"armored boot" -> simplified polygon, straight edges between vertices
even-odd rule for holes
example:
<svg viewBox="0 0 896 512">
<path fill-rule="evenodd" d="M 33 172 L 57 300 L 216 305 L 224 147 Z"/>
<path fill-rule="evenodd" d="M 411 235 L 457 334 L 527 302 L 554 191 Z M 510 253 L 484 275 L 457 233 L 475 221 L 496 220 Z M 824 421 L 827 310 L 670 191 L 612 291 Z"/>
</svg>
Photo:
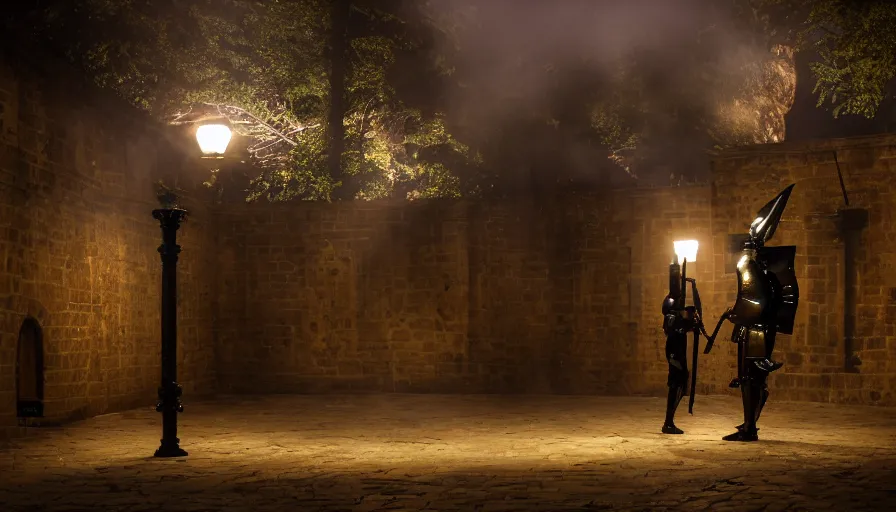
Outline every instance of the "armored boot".
<svg viewBox="0 0 896 512">
<path fill-rule="evenodd" d="M 734 433 L 724 437 L 723 440 L 728 441 L 749 442 L 758 440 L 756 421 L 760 410 L 762 386 L 751 378 L 745 378 L 741 385 L 743 409 L 744 409 L 744 421 L 743 426 Z"/>
<path fill-rule="evenodd" d="M 675 426 L 673 419 L 676 410 L 684 394 L 684 386 L 670 386 L 667 399 L 666 416 L 665 421 L 662 427 L 662 433 L 667 434 L 683 434 L 684 432 Z"/>
<path fill-rule="evenodd" d="M 758 424 L 758 420 L 770 394 L 767 388 L 762 389 L 762 395 L 760 403 L 758 410 L 756 414 L 756 421 Z M 744 423 L 736 427 L 738 431 L 742 431 L 744 427 Z M 756 430 L 758 431 L 759 429 L 757 426 Z"/>
</svg>

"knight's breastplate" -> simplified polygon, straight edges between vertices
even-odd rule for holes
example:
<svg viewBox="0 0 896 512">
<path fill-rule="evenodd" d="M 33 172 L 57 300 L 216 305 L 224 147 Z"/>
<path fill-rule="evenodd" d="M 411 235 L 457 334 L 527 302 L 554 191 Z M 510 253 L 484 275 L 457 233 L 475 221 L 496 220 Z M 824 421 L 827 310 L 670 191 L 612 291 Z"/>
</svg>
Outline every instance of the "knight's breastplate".
<svg viewBox="0 0 896 512">
<path fill-rule="evenodd" d="M 737 295 L 729 320 L 736 325 L 749 326 L 763 323 L 773 301 L 773 289 L 768 277 L 760 267 L 756 260 L 752 258 L 750 253 L 744 252 L 737 265 L 738 286 Z"/>
</svg>

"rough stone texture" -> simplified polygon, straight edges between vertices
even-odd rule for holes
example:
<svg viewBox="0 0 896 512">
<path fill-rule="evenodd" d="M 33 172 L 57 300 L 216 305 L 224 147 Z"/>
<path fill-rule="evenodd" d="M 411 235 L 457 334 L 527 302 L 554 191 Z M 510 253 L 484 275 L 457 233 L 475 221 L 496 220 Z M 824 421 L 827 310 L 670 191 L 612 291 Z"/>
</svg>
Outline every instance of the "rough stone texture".
<svg viewBox="0 0 896 512">
<path fill-rule="evenodd" d="M 697 277 L 709 330 L 735 297 L 736 275 L 726 272 L 728 235 L 744 233 L 758 209 L 789 183 L 798 183 L 773 244 L 798 244 L 797 266 L 802 295 L 795 334 L 779 336 L 776 353 L 787 365 L 771 379 L 775 398 L 891 405 L 896 403 L 896 305 L 896 240 L 891 219 L 896 208 L 893 184 L 896 138 L 885 136 L 861 139 L 748 147 L 716 156 L 711 186 L 617 191 L 603 195 L 476 202 L 372 202 L 344 204 L 234 205 L 218 213 L 219 277 L 229 292 L 218 297 L 217 346 L 221 388 L 234 392 L 312 392 L 347 389 L 393 391 L 650 394 L 664 393 L 666 371 L 659 305 L 665 294 L 673 240 L 694 238 L 701 242 L 700 256 L 690 275 Z M 843 247 L 835 216 L 843 201 L 833 157 L 836 148 L 852 204 L 871 211 L 859 260 L 857 353 L 864 363 L 857 374 L 844 373 Z M 736 372 L 730 324 L 724 325 L 712 355 L 700 357 L 699 393 L 730 393 L 727 384 Z"/>
<path fill-rule="evenodd" d="M 218 367 L 222 389 L 238 392 L 313 392 L 350 389 L 360 391 L 576 393 L 583 394 L 656 394 L 664 391 L 667 373 L 659 306 L 668 289 L 668 268 L 674 239 L 697 238 L 704 247 L 712 247 L 711 190 L 707 187 L 622 191 L 611 195 L 484 203 L 464 202 L 249 205 L 231 206 L 217 214 L 220 282 L 229 292 L 218 297 Z M 727 393 L 735 362 L 723 350 L 701 360 L 698 389 L 704 393 Z M 715 276 L 712 257 L 704 256 L 690 268 L 707 300 L 713 300 L 715 286 L 736 288 L 733 276 Z"/>
<path fill-rule="evenodd" d="M 217 339 L 220 385 L 227 390 L 243 392 L 309 392 L 338 389 L 430 392 L 641 393 L 655 391 L 664 379 L 661 350 L 656 339 L 647 345 L 637 344 L 638 327 L 628 315 L 646 313 L 641 303 L 631 305 L 629 240 L 638 239 L 638 250 L 653 251 L 649 218 L 639 216 L 647 227 L 635 235 L 628 230 L 637 205 L 610 198 L 580 197 L 560 201 L 476 203 L 455 202 L 250 205 L 229 207 L 218 214 L 220 283 L 230 292 L 218 296 Z M 656 198 L 646 197 L 638 201 L 651 204 Z"/>
<path fill-rule="evenodd" d="M 481 202 L 451 201 L 268 204 L 208 206 L 201 200 L 187 201 L 192 216 L 181 232 L 179 339 L 180 377 L 188 398 L 222 389 L 233 393 L 351 391 L 631 394 L 663 394 L 666 375 L 658 306 L 666 292 L 666 272 L 674 239 L 697 238 L 702 245 L 695 269 L 710 324 L 733 300 L 736 276 L 725 273 L 727 236 L 744 231 L 758 208 L 788 183 L 798 184 L 775 243 L 799 245 L 797 264 L 803 296 L 795 335 L 779 337 L 777 354 L 787 365 L 772 378 L 773 398 L 893 405 L 896 386 L 896 283 L 893 175 L 896 137 L 745 147 L 716 156 L 711 186 L 642 190 Z M 41 322 L 45 341 L 47 415 L 54 422 L 154 401 L 159 361 L 159 227 L 149 216 L 154 204 L 151 184 L 162 174 L 191 184 L 203 176 L 183 152 L 146 119 L 83 88 L 54 69 L 51 75 L 4 59 L 0 87 L 0 428 L 15 425 L 15 355 L 18 330 L 27 314 Z M 832 153 L 836 148 L 853 206 L 868 207 L 871 217 L 859 261 L 857 353 L 863 362 L 859 374 L 843 374 L 843 253 L 835 215 L 843 202 Z M 725 326 L 714 354 L 700 359 L 699 392 L 724 394 L 734 371 L 734 352 Z"/>
<path fill-rule="evenodd" d="M 678 510 L 749 511 L 894 510 L 896 491 L 892 477 L 896 464 L 896 409 L 820 404 L 771 402 L 762 416 L 759 443 L 726 443 L 719 438 L 731 432 L 741 413 L 736 398 L 702 397 L 695 416 L 680 415 L 679 424 L 687 433 L 681 437 L 658 434 L 664 405 L 662 399 L 537 396 L 455 396 L 390 394 L 383 396 L 278 396 L 231 398 L 191 405 L 181 417 L 182 446 L 191 454 L 185 459 L 153 459 L 160 429 L 157 414 L 149 408 L 99 417 L 17 440 L 0 452 L 0 499 L 5 511 L 107 510 L 112 511 L 282 510 L 333 511 L 427 510 L 449 511 Z"/>
<path fill-rule="evenodd" d="M 794 335 L 780 338 L 776 349 L 787 365 L 771 379 L 772 388 L 784 391 L 791 399 L 893 405 L 896 401 L 896 226 L 893 221 L 896 210 L 896 136 L 875 137 L 743 148 L 724 155 L 717 160 L 714 170 L 713 209 L 713 232 L 716 264 L 726 235 L 743 230 L 741 221 L 778 190 L 790 183 L 797 183 L 790 204 L 775 239 L 775 244 L 797 244 L 797 270 L 803 296 Z M 858 260 L 856 353 L 862 361 L 858 374 L 844 373 L 844 254 L 837 213 L 846 206 L 837 171 L 838 162 L 851 206 L 869 210 L 870 222 L 863 234 Z M 727 303 L 732 299 L 734 290 L 716 287 L 715 303 Z"/>
<path fill-rule="evenodd" d="M 156 250 L 162 233 L 150 210 L 157 207 L 152 184 L 163 175 L 170 180 L 176 172 L 188 173 L 182 151 L 165 141 L 151 121 L 115 101 L 103 100 L 58 66 L 48 73 L 7 54 L 0 61 L 0 340 L 0 432 L 16 424 L 15 362 L 19 329 L 27 315 L 38 320 L 43 331 L 45 376 L 45 421 L 54 422 L 153 403 L 160 377 L 160 258 Z M 213 234 L 206 226 L 206 208 L 196 201 L 185 202 L 194 215 L 181 230 L 180 243 L 184 246 L 179 271 L 179 358 L 181 379 L 189 395 L 213 393 L 215 382 L 212 332 Z M 33 62 L 51 62 L 34 57 Z"/>
</svg>

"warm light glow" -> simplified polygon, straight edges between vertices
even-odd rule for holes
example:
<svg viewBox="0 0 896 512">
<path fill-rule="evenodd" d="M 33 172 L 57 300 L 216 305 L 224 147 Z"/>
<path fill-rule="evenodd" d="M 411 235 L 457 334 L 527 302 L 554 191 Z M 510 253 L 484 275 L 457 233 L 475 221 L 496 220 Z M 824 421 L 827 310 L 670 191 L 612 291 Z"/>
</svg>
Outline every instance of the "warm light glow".
<svg viewBox="0 0 896 512">
<path fill-rule="evenodd" d="M 203 125 L 198 128 L 196 132 L 196 138 L 202 152 L 207 155 L 222 155 L 226 150 L 232 136 L 230 128 L 225 125 L 214 124 Z"/>
<path fill-rule="evenodd" d="M 688 264 L 696 261 L 698 249 L 698 241 L 694 240 L 674 241 L 674 250 L 680 264 L 686 259 Z"/>
</svg>

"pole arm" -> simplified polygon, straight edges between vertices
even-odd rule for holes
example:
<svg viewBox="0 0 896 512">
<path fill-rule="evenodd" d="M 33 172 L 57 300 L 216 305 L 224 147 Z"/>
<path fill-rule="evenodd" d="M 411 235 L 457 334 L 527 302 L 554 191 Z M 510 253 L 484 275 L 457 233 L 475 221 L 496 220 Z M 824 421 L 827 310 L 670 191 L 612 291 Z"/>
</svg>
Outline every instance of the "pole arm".
<svg viewBox="0 0 896 512">
<path fill-rule="evenodd" d="M 700 321 L 699 326 L 700 330 L 704 336 L 708 340 L 703 354 L 709 354 L 713 346 L 716 337 L 724 321 L 728 319 L 731 313 L 731 309 L 730 308 L 724 312 L 720 318 L 712 334 L 713 335 L 708 335 L 705 330 L 702 320 Z"/>
<path fill-rule="evenodd" d="M 720 318 L 711 336 L 706 331 L 702 319 L 702 305 L 697 288 L 695 279 L 685 277 L 685 281 L 690 283 L 692 288 L 692 292 L 694 296 L 694 304 L 698 314 L 697 325 L 700 333 L 707 339 L 707 344 L 703 354 L 709 354 L 714 344 L 715 339 L 724 321 L 730 317 L 731 309 L 726 310 Z"/>
<path fill-rule="evenodd" d="M 696 311 L 696 327 L 693 331 L 692 362 L 692 368 L 691 372 L 688 408 L 689 414 L 693 414 L 693 409 L 695 401 L 697 377 L 699 352 L 699 337 L 702 330 L 702 303 L 700 299 L 695 279 L 684 276 L 684 283 L 690 283 L 693 296 L 694 308 Z"/>
<path fill-rule="evenodd" d="M 700 334 L 698 330 L 693 330 L 692 366 L 690 384 L 690 393 L 688 405 L 688 410 L 689 414 L 693 414 L 693 409 L 695 401 L 697 376 L 699 347 L 699 338 Z"/>
<path fill-rule="evenodd" d="M 691 284 L 694 305 L 698 314 L 699 318 L 703 319 L 702 318 L 702 303 L 700 299 L 696 284 L 696 279 L 692 278 L 685 277 L 684 280 Z"/>
</svg>

